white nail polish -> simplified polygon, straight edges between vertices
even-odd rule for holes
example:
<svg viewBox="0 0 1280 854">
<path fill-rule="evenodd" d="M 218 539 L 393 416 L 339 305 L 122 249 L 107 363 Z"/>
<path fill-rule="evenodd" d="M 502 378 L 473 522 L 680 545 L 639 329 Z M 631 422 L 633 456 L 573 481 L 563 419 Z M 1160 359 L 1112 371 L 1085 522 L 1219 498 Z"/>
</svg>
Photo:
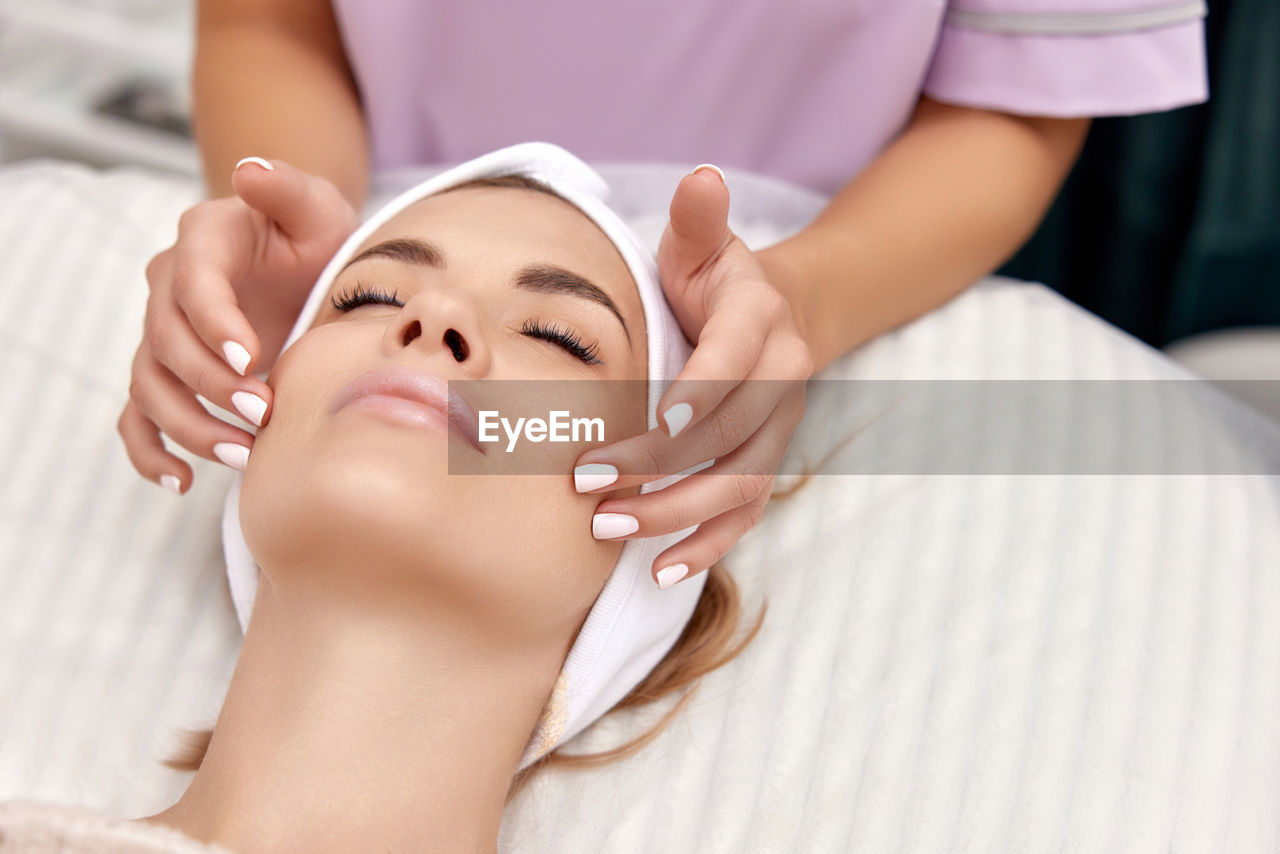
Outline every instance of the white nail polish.
<svg viewBox="0 0 1280 854">
<path fill-rule="evenodd" d="M 574 468 L 575 490 L 580 493 L 591 491 L 614 483 L 618 478 L 618 470 L 615 466 L 608 464 L 584 464 Z"/>
<path fill-rule="evenodd" d="M 687 403 L 678 403 L 668 408 L 663 415 L 665 421 L 667 425 L 669 436 L 675 438 L 690 422 L 692 415 L 691 405 Z"/>
<path fill-rule="evenodd" d="M 593 536 L 597 539 L 610 539 L 631 534 L 638 530 L 638 520 L 633 516 L 627 514 L 613 513 L 598 513 L 593 516 L 592 523 Z"/>
<path fill-rule="evenodd" d="M 222 346 L 225 358 L 232 368 L 241 376 L 245 376 L 245 371 L 250 360 L 250 355 L 244 347 L 234 341 L 228 340 Z"/>
<path fill-rule="evenodd" d="M 266 402 L 258 395 L 244 391 L 237 391 L 232 394 L 231 398 L 234 406 L 243 417 L 255 425 L 261 427 L 266 408 Z"/>
<path fill-rule="evenodd" d="M 222 442 L 214 444 L 213 449 L 215 454 L 224 464 L 242 471 L 246 468 L 250 452 L 249 448 L 235 443 Z"/>
<path fill-rule="evenodd" d="M 682 579 L 688 574 L 688 568 L 686 564 L 682 563 L 677 563 L 658 571 L 657 576 L 658 585 L 662 589 L 666 589 Z"/>
<path fill-rule="evenodd" d="M 727 185 L 727 181 L 725 178 L 724 172 L 716 165 L 708 163 L 704 163 L 694 168 L 693 173 L 695 173 L 700 170 L 706 168 L 713 170 L 720 176 L 721 181 Z"/>
<path fill-rule="evenodd" d="M 161 475 L 161 484 L 167 489 L 177 495 L 181 496 L 181 487 L 180 480 L 176 477 L 169 474 Z"/>
<path fill-rule="evenodd" d="M 240 159 L 233 169 L 238 170 L 244 163 L 253 163 L 269 171 L 274 171 L 274 166 L 268 161 L 263 158 L 255 156 L 251 156 Z"/>
</svg>

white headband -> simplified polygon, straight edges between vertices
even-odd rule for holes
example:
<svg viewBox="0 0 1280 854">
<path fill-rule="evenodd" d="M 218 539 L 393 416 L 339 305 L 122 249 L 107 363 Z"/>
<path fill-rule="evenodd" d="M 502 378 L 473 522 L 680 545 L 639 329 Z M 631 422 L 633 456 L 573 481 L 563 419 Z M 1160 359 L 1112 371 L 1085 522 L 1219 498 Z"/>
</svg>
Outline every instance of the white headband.
<svg viewBox="0 0 1280 854">
<path fill-rule="evenodd" d="M 690 528 L 670 534 L 626 541 L 616 564 L 568 654 L 558 680 L 522 755 L 520 770 L 585 729 L 627 695 L 669 651 L 689 621 L 706 581 L 705 571 L 662 591 L 652 580 L 650 566 L 659 553 L 694 531 Z M 530 141 L 494 151 L 447 170 L 402 193 L 378 211 L 348 238 L 319 276 L 281 352 L 308 329 L 338 271 L 372 233 L 411 204 L 423 198 L 476 178 L 518 174 L 543 182 L 593 220 L 617 247 L 637 284 L 645 317 L 648 347 L 647 427 L 658 427 L 657 405 L 662 393 L 687 360 L 691 350 L 661 290 L 653 253 L 605 201 L 609 189 L 604 179 L 584 162 L 555 144 Z M 243 475 L 237 471 L 223 507 L 223 540 L 230 591 L 241 628 L 247 630 L 260 572 L 244 539 L 239 522 L 239 497 Z M 686 476 L 689 470 L 642 485 L 641 493 L 652 492 Z"/>
</svg>

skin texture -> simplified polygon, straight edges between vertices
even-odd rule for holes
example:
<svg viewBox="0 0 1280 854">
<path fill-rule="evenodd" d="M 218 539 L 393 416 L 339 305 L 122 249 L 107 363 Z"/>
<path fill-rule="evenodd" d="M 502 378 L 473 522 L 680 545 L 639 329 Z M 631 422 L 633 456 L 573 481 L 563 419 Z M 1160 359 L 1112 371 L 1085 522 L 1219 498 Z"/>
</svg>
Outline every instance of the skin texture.
<svg viewBox="0 0 1280 854">
<path fill-rule="evenodd" d="M 643 307 L 625 263 L 606 236 L 571 205 L 541 193 L 511 187 L 451 191 L 418 202 L 371 236 L 361 249 L 392 237 L 429 238 L 445 251 L 447 269 L 431 269 L 384 258 L 359 262 L 337 277 L 332 295 L 360 283 L 397 292 L 405 306 L 365 305 L 343 315 L 329 305 L 277 361 L 267 381 L 276 395 L 276 414 L 258 436 L 244 475 L 240 505 L 242 530 L 263 574 L 245 640 L 205 761 L 177 805 L 147 818 L 242 853 L 262 851 L 403 851 L 494 852 L 506 793 L 524 747 L 578 630 L 616 562 L 622 543 L 593 540 L 589 523 L 597 498 L 577 494 L 568 475 L 477 476 L 449 474 L 448 455 L 469 455 L 481 470 L 500 472 L 509 464 L 501 453 L 480 454 L 459 436 L 440 428 L 411 425 L 353 406 L 331 411 L 333 399 L 352 378 L 380 365 L 405 365 L 449 379 L 564 379 L 601 390 L 593 400 L 606 424 L 634 432 L 644 430 L 644 397 L 627 394 L 644 383 L 598 383 L 600 379 L 645 380 L 647 368 Z M 579 297 L 520 291 L 509 285 L 514 270 L 534 261 L 561 265 L 595 282 L 611 296 L 632 334 L 630 343 L 608 309 Z M 557 345 L 521 333 L 526 318 L 557 323 L 598 344 L 603 365 L 586 366 Z M 469 355 L 459 362 L 444 337 L 449 329 L 466 341 Z M 582 445 L 538 446 L 571 461 Z M 494 383 L 494 407 L 503 409 L 501 384 Z"/>
</svg>

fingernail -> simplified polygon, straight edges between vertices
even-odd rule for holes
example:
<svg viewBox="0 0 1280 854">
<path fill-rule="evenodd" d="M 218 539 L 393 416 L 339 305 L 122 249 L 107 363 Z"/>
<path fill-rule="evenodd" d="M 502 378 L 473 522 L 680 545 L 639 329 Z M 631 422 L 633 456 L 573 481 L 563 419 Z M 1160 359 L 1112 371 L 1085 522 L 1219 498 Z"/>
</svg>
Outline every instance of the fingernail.
<svg viewBox="0 0 1280 854">
<path fill-rule="evenodd" d="M 238 372 L 241 376 L 245 376 L 245 371 L 250 360 L 250 355 L 244 347 L 234 341 L 228 340 L 222 346 L 225 358 L 232 368 Z"/>
<path fill-rule="evenodd" d="M 614 483 L 618 478 L 618 470 L 615 466 L 608 464 L 586 464 L 575 467 L 574 472 L 575 488 L 578 493 L 591 491 Z"/>
<path fill-rule="evenodd" d="M 688 573 L 688 568 L 686 564 L 682 563 L 677 563 L 658 571 L 657 576 L 658 586 L 662 589 L 666 589 L 684 578 Z"/>
<path fill-rule="evenodd" d="M 246 468 L 250 452 L 249 448 L 239 444 L 223 442 L 214 444 L 213 449 L 215 454 L 224 464 L 242 471 Z"/>
<path fill-rule="evenodd" d="M 176 495 L 181 495 L 181 487 L 180 480 L 176 477 L 169 474 L 161 475 L 161 484 Z"/>
<path fill-rule="evenodd" d="M 266 410 L 266 402 L 258 395 L 244 391 L 236 391 L 231 396 L 232 402 L 239 413 L 247 420 L 260 427 Z"/>
<path fill-rule="evenodd" d="M 716 165 L 708 163 L 704 163 L 694 168 L 693 173 L 695 173 L 704 168 L 714 170 L 720 177 L 721 181 L 727 185 L 727 181 L 725 178 L 724 172 Z"/>
<path fill-rule="evenodd" d="M 598 513 L 593 516 L 592 523 L 592 534 L 597 539 L 610 539 L 631 534 L 638 530 L 639 525 L 636 517 L 627 514 L 615 513 Z"/>
<path fill-rule="evenodd" d="M 241 159 L 236 164 L 233 171 L 238 170 L 243 165 L 247 163 L 253 163 L 269 171 L 274 171 L 274 166 L 268 161 L 263 158 L 255 156 L 249 156 Z"/>
<path fill-rule="evenodd" d="M 691 405 L 687 403 L 678 403 L 668 408 L 663 415 L 665 421 L 667 425 L 669 436 L 674 437 L 680 433 L 690 422 L 692 415 Z"/>
</svg>

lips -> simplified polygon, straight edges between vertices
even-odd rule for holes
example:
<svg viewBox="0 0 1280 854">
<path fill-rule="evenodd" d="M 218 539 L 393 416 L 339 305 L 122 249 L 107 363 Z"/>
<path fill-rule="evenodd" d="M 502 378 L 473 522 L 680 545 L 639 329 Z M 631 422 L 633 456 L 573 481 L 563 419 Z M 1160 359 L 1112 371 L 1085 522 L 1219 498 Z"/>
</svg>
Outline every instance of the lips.
<svg viewBox="0 0 1280 854">
<path fill-rule="evenodd" d="M 449 394 L 447 381 L 441 377 L 402 366 L 388 366 L 369 371 L 353 380 L 338 393 L 330 412 L 336 412 L 355 400 L 372 395 L 381 395 L 405 399 L 433 408 L 446 415 L 450 428 L 459 434 L 480 453 L 487 453 L 478 441 L 478 421 L 474 410 L 459 393 Z"/>
</svg>

